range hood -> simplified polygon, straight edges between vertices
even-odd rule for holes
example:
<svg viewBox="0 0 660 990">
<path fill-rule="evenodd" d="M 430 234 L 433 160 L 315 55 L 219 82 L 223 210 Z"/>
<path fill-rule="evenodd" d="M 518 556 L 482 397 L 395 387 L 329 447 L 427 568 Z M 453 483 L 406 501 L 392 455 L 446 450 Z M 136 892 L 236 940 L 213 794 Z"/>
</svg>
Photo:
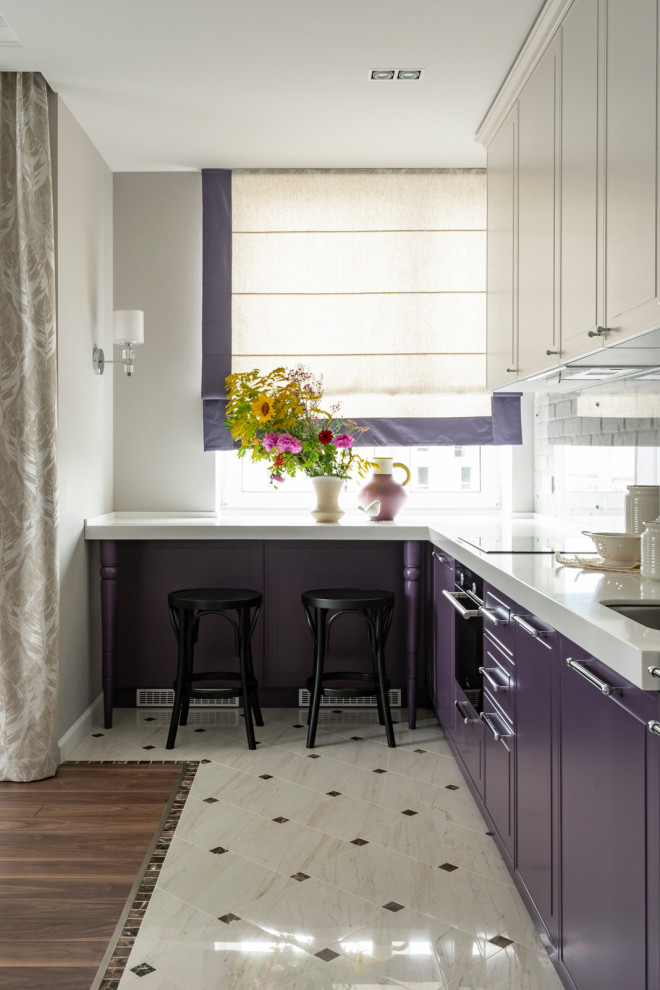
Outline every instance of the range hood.
<svg viewBox="0 0 660 990">
<path fill-rule="evenodd" d="M 526 378 L 520 378 L 496 391 L 575 392 L 605 384 L 615 388 L 615 383 L 634 380 L 641 390 L 658 390 L 660 386 L 660 328 L 656 328 L 625 341 L 609 344 L 588 355 L 552 367 Z"/>
</svg>

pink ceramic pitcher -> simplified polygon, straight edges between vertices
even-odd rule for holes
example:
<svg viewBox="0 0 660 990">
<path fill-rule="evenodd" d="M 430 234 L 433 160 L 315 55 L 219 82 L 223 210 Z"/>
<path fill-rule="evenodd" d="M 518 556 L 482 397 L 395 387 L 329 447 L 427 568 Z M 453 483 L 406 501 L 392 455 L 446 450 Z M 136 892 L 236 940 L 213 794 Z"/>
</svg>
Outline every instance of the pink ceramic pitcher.
<svg viewBox="0 0 660 990">
<path fill-rule="evenodd" d="M 405 465 L 390 458 L 376 458 L 371 462 L 375 469 L 374 473 L 371 478 L 360 490 L 357 497 L 358 505 L 365 509 L 375 500 L 380 501 L 380 510 L 378 514 L 372 517 L 374 521 L 392 521 L 405 502 L 407 497 L 404 487 L 409 481 L 411 476 L 409 470 Z M 393 468 L 400 468 L 404 471 L 406 476 L 403 483 L 396 482 L 393 477 Z"/>
</svg>

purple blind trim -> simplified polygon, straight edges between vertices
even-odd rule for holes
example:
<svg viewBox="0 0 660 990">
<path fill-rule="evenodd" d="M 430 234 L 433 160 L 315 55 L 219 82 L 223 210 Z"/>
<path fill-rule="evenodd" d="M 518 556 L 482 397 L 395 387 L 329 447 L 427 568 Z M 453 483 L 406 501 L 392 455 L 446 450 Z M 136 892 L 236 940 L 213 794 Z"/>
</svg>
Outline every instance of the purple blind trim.
<svg viewBox="0 0 660 990">
<path fill-rule="evenodd" d="M 226 411 L 226 395 L 225 378 L 231 371 L 232 328 L 231 321 L 232 295 L 232 214 L 231 171 L 219 169 L 202 170 L 203 219 L 202 382 L 204 449 L 209 451 L 232 450 L 238 446 L 224 426 Z M 519 393 L 495 393 L 492 397 L 492 415 L 488 417 L 369 419 L 358 421 L 369 428 L 362 441 L 363 446 L 446 446 L 513 444 L 522 444 Z"/>
<path fill-rule="evenodd" d="M 225 378 L 231 372 L 232 233 L 231 171 L 218 169 L 202 170 L 203 218 L 203 289 L 202 312 L 202 389 L 205 450 L 232 449 L 233 442 L 222 424 L 224 419 Z"/>
</svg>

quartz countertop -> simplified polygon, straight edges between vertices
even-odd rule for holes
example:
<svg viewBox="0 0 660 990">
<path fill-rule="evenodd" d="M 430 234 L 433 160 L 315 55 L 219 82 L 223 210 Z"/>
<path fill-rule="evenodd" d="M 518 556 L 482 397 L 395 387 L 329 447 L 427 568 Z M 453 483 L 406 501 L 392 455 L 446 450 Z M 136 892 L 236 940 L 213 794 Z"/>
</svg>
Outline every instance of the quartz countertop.
<svg viewBox="0 0 660 990">
<path fill-rule="evenodd" d="M 563 522 L 545 517 L 507 518 L 501 514 L 461 516 L 417 511 L 403 511 L 394 522 L 374 523 L 355 513 L 348 513 L 339 524 L 322 525 L 305 519 L 302 512 L 277 511 L 269 514 L 253 510 L 244 512 L 210 513 L 112 513 L 85 520 L 85 540 L 241 540 L 427 540 L 477 573 L 495 587 L 640 688 L 660 690 L 660 681 L 648 673 L 648 666 L 660 666 L 660 630 L 650 629 L 605 607 L 603 601 L 660 601 L 660 582 L 643 580 L 638 573 L 599 572 L 558 565 L 552 553 L 505 553 L 489 554 L 463 543 L 460 537 L 528 535 L 541 535 L 555 545 L 579 538 L 584 522 Z"/>
</svg>

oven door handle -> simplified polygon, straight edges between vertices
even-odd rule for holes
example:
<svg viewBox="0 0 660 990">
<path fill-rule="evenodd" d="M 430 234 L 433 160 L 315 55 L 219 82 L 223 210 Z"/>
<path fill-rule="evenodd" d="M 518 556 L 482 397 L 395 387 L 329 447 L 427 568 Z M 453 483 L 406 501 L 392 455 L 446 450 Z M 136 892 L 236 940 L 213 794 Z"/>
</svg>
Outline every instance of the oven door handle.
<svg viewBox="0 0 660 990">
<path fill-rule="evenodd" d="M 443 589 L 442 594 L 452 605 L 461 617 L 465 619 L 475 618 L 480 616 L 480 608 L 468 609 L 457 599 L 464 598 L 473 603 L 473 599 L 465 592 L 453 592 Z"/>
</svg>

